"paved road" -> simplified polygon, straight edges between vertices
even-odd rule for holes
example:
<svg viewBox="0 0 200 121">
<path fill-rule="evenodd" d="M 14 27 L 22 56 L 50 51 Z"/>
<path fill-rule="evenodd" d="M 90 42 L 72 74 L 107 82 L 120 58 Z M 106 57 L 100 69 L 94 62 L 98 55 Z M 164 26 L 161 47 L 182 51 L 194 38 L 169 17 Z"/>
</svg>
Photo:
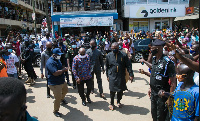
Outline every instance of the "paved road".
<svg viewBox="0 0 200 121">
<path fill-rule="evenodd" d="M 133 83 L 128 82 L 127 85 L 129 91 L 125 91 L 121 103 L 125 105 L 121 108 L 117 108 L 113 111 L 110 111 L 108 107 L 110 101 L 109 94 L 109 88 L 107 79 L 105 74 L 102 74 L 103 86 L 104 91 L 107 101 L 99 97 L 98 89 L 97 84 L 95 78 L 95 93 L 91 95 L 91 100 L 94 101 L 90 104 L 87 104 L 87 106 L 82 106 L 81 99 L 78 94 L 76 88 L 75 90 L 69 85 L 69 91 L 65 98 L 70 104 L 59 107 L 62 114 L 62 118 L 58 118 L 53 115 L 53 98 L 46 98 L 46 79 L 37 79 L 36 84 L 32 87 L 28 87 L 30 86 L 25 84 L 27 91 L 27 101 L 28 111 L 31 115 L 35 117 L 40 121 L 152 121 L 150 110 L 150 100 L 147 94 L 149 87 L 149 79 L 147 76 L 139 74 L 138 69 L 141 68 L 147 70 L 147 67 L 138 63 L 134 63 L 132 67 L 135 75 L 135 79 Z M 40 72 L 39 68 L 34 68 L 38 76 L 40 76 Z M 70 79 L 71 81 L 71 74 Z"/>
</svg>

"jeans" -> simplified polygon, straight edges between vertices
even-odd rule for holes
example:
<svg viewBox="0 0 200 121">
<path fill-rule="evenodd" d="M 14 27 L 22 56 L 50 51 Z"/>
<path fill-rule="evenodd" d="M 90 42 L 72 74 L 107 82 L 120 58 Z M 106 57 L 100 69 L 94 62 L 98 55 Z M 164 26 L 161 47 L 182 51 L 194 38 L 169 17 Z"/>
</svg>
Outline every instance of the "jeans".
<svg viewBox="0 0 200 121">
<path fill-rule="evenodd" d="M 68 91 L 67 83 L 65 81 L 64 84 L 58 85 L 49 85 L 49 87 L 52 91 L 54 95 L 55 99 L 54 104 L 54 112 L 60 111 L 59 110 L 61 101 L 65 99 L 64 98 Z"/>
<path fill-rule="evenodd" d="M 13 77 L 18 79 L 18 74 L 16 73 L 12 74 L 8 74 L 8 77 Z"/>
</svg>

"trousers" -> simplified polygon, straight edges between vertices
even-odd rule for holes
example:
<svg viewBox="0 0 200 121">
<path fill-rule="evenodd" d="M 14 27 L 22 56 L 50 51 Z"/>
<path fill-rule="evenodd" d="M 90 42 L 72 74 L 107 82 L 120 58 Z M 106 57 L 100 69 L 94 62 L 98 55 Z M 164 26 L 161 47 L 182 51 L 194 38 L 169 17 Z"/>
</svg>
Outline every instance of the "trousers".
<svg viewBox="0 0 200 121">
<path fill-rule="evenodd" d="M 46 76 L 47 84 L 47 95 L 51 96 L 50 95 L 50 89 L 48 85 L 48 78 Z"/>
<path fill-rule="evenodd" d="M 157 95 L 156 94 L 156 93 L 152 91 L 151 94 L 151 112 L 153 120 L 154 121 L 165 121 L 167 117 L 168 109 L 167 104 L 164 103 L 167 101 L 167 98 L 163 97 L 161 98 Z"/>
<path fill-rule="evenodd" d="M 114 100 L 115 94 L 116 92 L 110 91 L 110 96 L 111 100 L 110 104 L 113 105 L 114 105 Z M 117 99 L 117 103 L 120 103 L 120 99 L 121 100 L 123 95 L 123 91 L 119 91 L 121 92 L 117 92 Z"/>
<path fill-rule="evenodd" d="M 67 83 L 65 81 L 64 84 L 58 85 L 49 85 L 49 87 L 53 93 L 55 98 L 54 105 L 54 112 L 60 111 L 59 110 L 61 101 L 65 99 L 64 98 L 68 91 Z"/>
<path fill-rule="evenodd" d="M 76 86 L 76 82 L 73 72 L 71 71 L 72 78 L 73 84 L 73 86 Z M 72 66 L 71 67 L 72 69 Z"/>
<path fill-rule="evenodd" d="M 78 90 L 78 92 L 83 102 L 84 101 L 85 101 L 84 87 L 84 83 L 86 83 L 87 89 L 86 97 L 89 98 L 91 91 L 91 79 L 87 79 L 89 80 L 81 80 L 80 84 L 77 84 Z"/>
<path fill-rule="evenodd" d="M 69 84 L 69 75 L 67 70 L 65 73 L 65 75 L 66 79 Z"/>
<path fill-rule="evenodd" d="M 34 79 L 35 75 L 34 69 L 33 68 L 32 63 L 29 62 L 25 62 L 24 64 L 24 68 L 28 75 L 28 77 L 31 77 L 31 79 Z"/>
<path fill-rule="evenodd" d="M 98 88 L 101 95 L 103 92 L 102 82 L 101 75 L 101 71 L 94 71 L 96 72 L 92 72 L 92 89 L 94 92 L 94 73 L 96 76 L 97 82 L 98 84 Z"/>
</svg>

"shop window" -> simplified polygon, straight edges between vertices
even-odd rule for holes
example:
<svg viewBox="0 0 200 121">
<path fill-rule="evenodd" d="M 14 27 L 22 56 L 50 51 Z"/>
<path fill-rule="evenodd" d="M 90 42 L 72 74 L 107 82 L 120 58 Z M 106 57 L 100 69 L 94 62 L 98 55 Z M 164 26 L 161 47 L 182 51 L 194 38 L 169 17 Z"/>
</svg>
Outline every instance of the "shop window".
<svg viewBox="0 0 200 121">
<path fill-rule="evenodd" d="M 135 32 L 139 32 L 141 30 L 146 32 L 147 30 L 148 32 L 148 22 L 133 22 L 133 28 Z"/>
</svg>

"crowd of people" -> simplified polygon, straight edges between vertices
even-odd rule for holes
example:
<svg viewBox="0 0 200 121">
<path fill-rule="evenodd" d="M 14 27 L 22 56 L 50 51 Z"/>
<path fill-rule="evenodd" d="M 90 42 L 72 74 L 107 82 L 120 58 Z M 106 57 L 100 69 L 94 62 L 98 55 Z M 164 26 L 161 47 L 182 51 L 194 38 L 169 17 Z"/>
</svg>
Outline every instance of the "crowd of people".
<svg viewBox="0 0 200 121">
<path fill-rule="evenodd" d="M 111 37 L 103 35 L 90 36 L 90 33 L 86 33 L 85 37 L 74 36 L 67 34 L 62 38 L 53 39 L 47 31 L 40 41 L 34 37 L 29 38 L 29 36 L 22 37 L 19 32 L 17 33 L 10 32 L 6 39 L 1 40 L 0 63 L 0 77 L 8 77 L 1 79 L 3 85 L 6 85 L 6 79 L 13 80 L 21 79 L 22 75 L 21 68 L 26 70 L 28 77 L 25 83 L 30 83 L 30 86 L 34 86 L 36 78 L 40 78 L 35 73 L 32 62 L 33 58 L 34 48 L 38 46 L 40 48 L 41 58 L 40 71 L 41 69 L 41 78 L 46 77 L 47 83 L 47 98 L 53 96 L 50 94 L 51 90 L 55 99 L 53 112 L 56 117 L 61 117 L 61 113 L 59 113 L 60 103 L 67 104 L 67 102 L 64 98 L 68 92 L 68 86 L 73 86 L 73 89 L 78 89 L 78 92 L 82 101 L 82 105 L 86 107 L 87 103 L 93 103 L 89 95 L 94 93 L 94 73 L 96 76 L 100 98 L 106 98 L 103 92 L 102 77 L 102 72 L 106 74 L 109 84 L 110 96 L 111 100 L 108 108 L 111 110 L 115 109 L 114 101 L 115 93 L 117 93 L 117 107 L 122 107 L 121 101 L 124 91 L 128 89 L 126 84 L 129 79 L 133 83 L 134 76 L 132 64 L 132 59 L 135 55 L 134 42 L 138 39 L 150 38 L 152 40 L 149 45 L 149 55 L 148 60 L 141 59 L 140 61 L 142 65 L 146 64 L 149 68 L 148 70 L 139 69 L 139 72 L 150 77 L 150 86 L 148 94 L 151 99 L 151 110 L 153 121 L 158 121 L 171 120 L 175 121 L 182 120 L 193 120 L 197 121 L 199 118 L 199 30 L 192 28 L 191 30 L 187 29 L 178 32 L 169 30 L 163 31 L 150 32 L 128 33 L 118 35 L 114 32 Z M 5 96 L 18 94 L 19 92 L 10 91 L 10 93 L 5 95 Z M 0 100 L 2 99 L 1 96 L 7 90 L 1 89 L 0 92 Z M 86 83 L 87 88 L 87 92 L 84 94 L 84 83 Z M 70 72 L 72 75 L 72 85 L 71 83 L 69 77 Z M 19 118 L 24 118 L 21 114 Z"/>
</svg>

